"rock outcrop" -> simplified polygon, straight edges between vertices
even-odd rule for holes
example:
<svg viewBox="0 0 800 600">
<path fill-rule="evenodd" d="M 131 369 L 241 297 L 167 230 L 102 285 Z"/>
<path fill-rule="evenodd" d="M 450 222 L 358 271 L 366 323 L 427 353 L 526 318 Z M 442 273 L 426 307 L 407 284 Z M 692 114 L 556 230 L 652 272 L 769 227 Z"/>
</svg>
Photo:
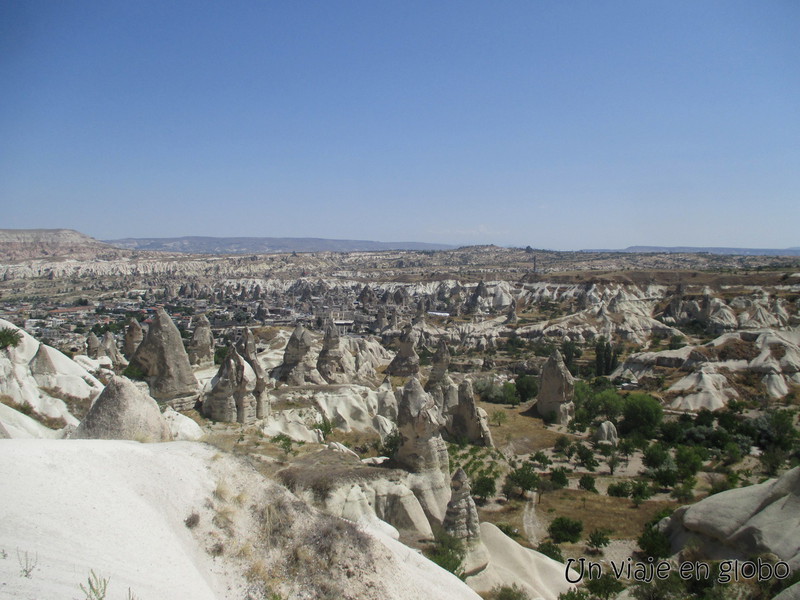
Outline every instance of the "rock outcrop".
<svg viewBox="0 0 800 600">
<path fill-rule="evenodd" d="M 284 352 L 283 362 L 271 372 L 271 376 L 279 381 L 294 385 L 301 385 L 307 382 L 320 383 L 325 383 L 313 364 L 308 363 L 310 351 L 314 342 L 313 335 L 298 323 L 288 342 Z"/>
<path fill-rule="evenodd" d="M 150 389 L 150 395 L 159 402 L 167 404 L 178 410 L 193 408 L 199 394 L 198 384 L 192 372 L 188 357 L 183 345 L 180 333 L 170 317 L 163 308 L 159 308 L 149 327 L 147 334 L 131 360 L 130 366 L 141 372 Z"/>
<path fill-rule="evenodd" d="M 800 527 L 800 467 L 796 467 L 778 478 L 747 487 L 728 490 L 708 497 L 693 505 L 679 508 L 668 520 L 662 521 L 659 527 L 670 536 L 673 552 L 677 552 L 688 544 L 695 545 L 700 553 L 710 559 L 747 559 L 758 554 L 771 553 L 787 563 L 794 572 L 800 567 L 800 538 L 796 535 Z"/>
<path fill-rule="evenodd" d="M 78 421 L 70 412 L 68 407 L 62 398 L 68 396 L 87 403 L 94 399 L 103 390 L 103 385 L 82 366 L 57 350 L 38 341 L 26 332 L 7 321 L 0 319 L 0 329 L 9 329 L 20 335 L 20 342 L 15 346 L 9 346 L 0 350 L 0 395 L 9 398 L 12 404 L 25 406 L 27 410 L 56 421 L 61 420 L 67 425 L 77 425 Z M 89 360 L 81 355 L 84 360 Z"/>
<path fill-rule="evenodd" d="M 321 376 L 329 383 L 345 383 L 347 378 L 345 374 L 347 369 L 344 359 L 344 354 L 340 346 L 340 339 L 338 331 L 335 325 L 330 321 L 326 328 L 323 342 L 322 349 L 317 359 L 316 367 Z"/>
<path fill-rule="evenodd" d="M 88 357 L 93 359 L 97 359 L 100 346 L 100 341 L 92 330 L 87 336 L 86 345 L 86 353 Z"/>
<path fill-rule="evenodd" d="M 415 340 L 412 334 L 412 327 L 409 325 L 404 328 L 403 332 L 398 341 L 399 347 L 398 351 L 395 357 L 387 367 L 385 372 L 390 375 L 405 377 L 413 375 L 419 372 L 419 357 L 416 352 L 415 347 Z"/>
<path fill-rule="evenodd" d="M 488 417 L 485 411 L 476 404 L 471 382 L 466 378 L 458 387 L 458 402 L 445 414 L 446 424 L 446 430 L 453 440 L 467 439 L 471 443 L 476 445 L 490 447 L 494 446 L 488 423 Z"/>
<path fill-rule="evenodd" d="M 552 419 L 559 424 L 566 425 L 571 419 L 574 413 L 573 397 L 574 393 L 574 379 L 564 363 L 563 358 L 558 350 L 554 350 L 548 359 L 542 371 L 539 393 L 537 397 L 536 412 L 544 419 Z"/>
<path fill-rule="evenodd" d="M 120 352 L 117 346 L 116 340 L 113 333 L 106 331 L 100 343 L 100 347 L 98 351 L 98 356 L 106 356 L 111 362 L 114 369 L 121 369 L 127 366 L 128 362 Z"/>
<path fill-rule="evenodd" d="M 431 372 L 425 387 L 425 391 L 429 393 L 434 399 L 441 415 L 447 415 L 458 403 L 458 386 L 453 382 L 448 373 L 448 369 L 450 362 L 450 355 L 446 342 L 443 338 L 439 343 L 437 350 L 432 359 L 432 367 Z"/>
<path fill-rule="evenodd" d="M 466 473 L 459 467 L 454 474 L 451 481 L 451 498 L 448 504 L 446 515 L 443 525 L 446 531 L 455 537 L 467 543 L 471 543 L 480 540 L 480 524 L 476 506 L 471 494 L 471 488 Z"/>
<path fill-rule="evenodd" d="M 106 386 L 102 393 L 97 397 L 89 411 L 70 437 L 80 439 L 107 439 L 130 440 L 145 442 L 163 442 L 172 440 L 171 432 L 159 409 L 157 403 L 138 389 L 134 383 L 123 377 L 114 377 Z"/>
<path fill-rule="evenodd" d="M 136 319 L 131 318 L 128 323 L 125 334 L 123 348 L 123 354 L 129 361 L 134 355 L 136 350 L 143 340 L 144 334 L 142 327 Z"/>
<path fill-rule="evenodd" d="M 245 328 L 244 332 L 237 342 L 236 347 L 239 354 L 252 368 L 256 378 L 256 382 L 253 393 L 256 403 L 256 419 L 266 418 L 269 413 L 269 408 L 268 395 L 266 389 L 268 384 L 266 371 L 261 364 L 258 358 L 255 337 L 249 328 Z"/>
<path fill-rule="evenodd" d="M 224 422 L 235 422 L 246 424 L 254 422 L 256 418 L 256 400 L 254 393 L 257 381 L 256 375 L 252 368 L 247 362 L 237 351 L 236 347 L 231 347 L 217 374 L 210 382 L 211 389 L 203 397 L 203 414 L 212 420 Z"/>
<path fill-rule="evenodd" d="M 477 509 L 471 494 L 471 490 L 467 476 L 463 469 L 459 468 L 455 472 L 451 481 L 451 498 L 448 504 L 443 527 L 450 534 L 464 543 L 467 553 L 461 567 L 465 576 L 473 575 L 484 569 L 487 565 L 490 557 L 480 538 L 480 524 Z"/>
<path fill-rule="evenodd" d="M 403 389 L 398 400 L 398 411 L 397 426 L 402 440 L 394 458 L 397 462 L 411 473 L 409 479 L 410 487 L 417 497 L 431 523 L 442 524 L 450 496 L 449 460 L 446 445 L 441 435 L 443 423 L 433 399 L 425 392 L 417 377 L 412 377 Z"/>
<path fill-rule="evenodd" d="M 204 313 L 198 317 L 192 337 L 187 346 L 187 352 L 190 364 L 197 367 L 207 367 L 214 364 L 214 339 L 210 323 Z"/>
</svg>

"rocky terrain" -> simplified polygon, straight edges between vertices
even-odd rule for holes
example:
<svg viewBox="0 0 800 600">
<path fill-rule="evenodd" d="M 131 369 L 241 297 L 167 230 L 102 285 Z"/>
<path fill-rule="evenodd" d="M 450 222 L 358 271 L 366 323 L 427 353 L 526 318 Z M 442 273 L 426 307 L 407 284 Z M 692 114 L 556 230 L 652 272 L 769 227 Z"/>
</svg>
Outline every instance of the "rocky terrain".
<svg viewBox="0 0 800 600">
<path fill-rule="evenodd" d="M 504 598 L 658 597 L 660 583 L 627 576 L 580 582 L 575 560 L 582 558 L 604 565 L 665 560 L 675 572 L 682 563 L 764 560 L 791 573 L 786 578 L 673 581 L 676 597 L 699 598 L 703 588 L 725 597 L 789 598 L 796 568 L 797 465 L 800 461 L 797 408 L 800 403 L 800 263 L 790 257 L 672 254 L 569 253 L 488 247 L 449 250 L 218 256 L 124 253 L 78 260 L 60 233 L 61 255 L 41 256 L 48 239 L 34 236 L 0 263 L 0 439 L 5 516 L 0 531 L 0 566 L 10 597 L 73 596 L 92 574 L 107 580 L 116 597 L 129 590 L 136 598 Z M 90 527 L 102 531 L 71 553 L 52 539 L 74 540 Z M 42 520 L 36 518 L 57 494 L 70 499 Z M 163 566 L 166 555 L 177 556 L 169 583 Z M 125 514 L 137 514 L 145 526 L 136 532 Z"/>
</svg>

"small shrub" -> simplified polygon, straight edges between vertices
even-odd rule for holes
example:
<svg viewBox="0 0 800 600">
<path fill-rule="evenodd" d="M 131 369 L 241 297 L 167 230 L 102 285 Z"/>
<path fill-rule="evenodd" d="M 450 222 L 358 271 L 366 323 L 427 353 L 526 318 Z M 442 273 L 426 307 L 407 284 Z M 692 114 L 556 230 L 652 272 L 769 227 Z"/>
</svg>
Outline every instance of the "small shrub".
<svg viewBox="0 0 800 600">
<path fill-rule="evenodd" d="M 595 529 L 588 535 L 587 542 L 587 546 L 591 552 L 598 552 L 603 548 L 610 544 L 609 531 L 602 529 Z"/>
<path fill-rule="evenodd" d="M 568 484 L 567 469 L 564 467 L 553 468 L 550 474 L 550 480 L 554 487 L 558 489 L 566 487 Z"/>
<path fill-rule="evenodd" d="M 399 448 L 402 441 L 402 437 L 399 431 L 396 429 L 385 437 L 382 443 L 378 449 L 378 454 L 381 456 L 391 457 L 395 455 Z"/>
<path fill-rule="evenodd" d="M 499 586 L 492 589 L 492 597 L 495 600 L 529 600 L 529 595 L 521 588 L 514 584 L 510 586 Z"/>
<path fill-rule="evenodd" d="M 224 544 L 221 542 L 217 542 L 213 544 L 209 551 L 210 554 L 215 557 L 220 556 L 224 553 Z"/>
<path fill-rule="evenodd" d="M 130 364 L 122 371 L 122 375 L 132 380 L 145 381 L 146 375 L 143 370 L 134 364 Z"/>
<path fill-rule="evenodd" d="M 87 580 L 87 585 L 82 584 L 78 585 L 84 594 L 85 600 L 103 600 L 106 596 L 109 578 L 102 578 L 92 570 L 91 570 Z"/>
<path fill-rule="evenodd" d="M 466 550 L 463 543 L 456 537 L 441 530 L 436 536 L 436 541 L 434 545 L 426 550 L 425 554 L 430 560 L 446 570 L 458 576 L 462 574 L 461 566 L 466 554 Z"/>
<path fill-rule="evenodd" d="M 612 483 L 608 485 L 607 492 L 608 495 L 614 497 L 629 497 L 631 494 L 631 486 L 630 482 L 626 481 L 622 481 L 618 483 Z"/>
<path fill-rule="evenodd" d="M 560 548 L 557 544 L 551 541 L 546 541 L 539 544 L 535 550 L 559 562 L 564 562 L 564 558 Z"/>
<path fill-rule="evenodd" d="M 583 489 L 590 492 L 598 493 L 595 484 L 595 477 L 586 473 L 585 475 L 581 476 L 579 480 L 579 488 Z"/>
<path fill-rule="evenodd" d="M 27 578 L 32 578 L 32 575 L 38 564 L 38 553 L 32 556 L 29 552 L 25 551 L 21 553 L 17 549 L 17 556 L 20 569 L 20 576 Z"/>
</svg>

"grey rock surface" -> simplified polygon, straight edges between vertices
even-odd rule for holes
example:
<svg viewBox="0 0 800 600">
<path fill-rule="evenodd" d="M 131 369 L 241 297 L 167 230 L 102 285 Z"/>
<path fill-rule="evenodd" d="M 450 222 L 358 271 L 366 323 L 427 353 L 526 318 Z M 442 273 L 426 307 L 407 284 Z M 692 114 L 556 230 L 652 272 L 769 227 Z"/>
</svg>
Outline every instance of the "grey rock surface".
<svg viewBox="0 0 800 600">
<path fill-rule="evenodd" d="M 159 402 L 168 404 L 177 410 L 184 410 L 193 407 L 199 394 L 199 386 L 192 372 L 188 357 L 183 345 L 180 333 L 170 317 L 163 308 L 159 308 L 149 327 L 147 334 L 131 360 L 130 365 L 143 373 L 150 390 L 150 395 Z"/>
<path fill-rule="evenodd" d="M 210 323 L 204 313 L 198 317 L 192 337 L 187 346 L 187 354 L 191 365 L 199 367 L 207 367 L 214 364 L 214 339 Z"/>
<path fill-rule="evenodd" d="M 143 340 L 144 338 L 144 333 L 142 327 L 136 319 L 131 318 L 128 323 L 125 334 L 123 348 L 123 355 L 129 360 L 132 358 L 136 350 Z"/>
<path fill-rule="evenodd" d="M 548 359 L 542 371 L 539 393 L 537 397 L 536 410 L 541 418 L 548 419 L 555 417 L 555 423 L 564 425 L 568 424 L 574 413 L 573 397 L 574 393 L 574 379 L 564 363 L 563 358 L 558 350 L 554 350 Z"/>
<path fill-rule="evenodd" d="M 254 393 L 257 381 L 256 374 L 244 358 L 240 356 L 235 347 L 229 349 L 228 353 L 211 383 L 211 389 L 203 398 L 203 414 L 212 420 L 224 422 L 236 422 L 248 425 L 256 420 L 256 400 Z"/>
<path fill-rule="evenodd" d="M 87 414 L 72 434 L 71 438 L 82 439 L 120 439 L 147 442 L 163 442 L 172 440 L 171 432 L 155 401 L 143 393 L 129 379 L 122 377 L 113 377 L 95 401 Z"/>
</svg>

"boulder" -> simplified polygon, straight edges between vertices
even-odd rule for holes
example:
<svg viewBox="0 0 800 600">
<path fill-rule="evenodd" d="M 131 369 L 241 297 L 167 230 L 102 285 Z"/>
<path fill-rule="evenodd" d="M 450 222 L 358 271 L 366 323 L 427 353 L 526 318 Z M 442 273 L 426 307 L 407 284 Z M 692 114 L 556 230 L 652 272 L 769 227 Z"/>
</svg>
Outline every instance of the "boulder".
<svg viewBox="0 0 800 600">
<path fill-rule="evenodd" d="M 95 401 L 86 416 L 72 433 L 70 437 L 78 439 L 121 439 L 145 442 L 163 442 L 172 440 L 172 434 L 155 401 L 140 391 L 133 382 L 123 377 L 113 377 Z"/>
<path fill-rule="evenodd" d="M 178 410 L 185 410 L 193 407 L 199 395 L 199 386 L 192 372 L 188 356 L 184 348 L 180 333 L 170 317 L 163 308 L 159 308 L 149 327 L 147 334 L 131 360 L 130 366 L 141 372 L 150 389 L 150 395 L 159 402 L 169 405 Z"/>
<path fill-rule="evenodd" d="M 539 393 L 537 397 L 536 410 L 539 416 L 545 419 L 555 418 L 556 423 L 564 425 L 568 424 L 574 413 L 573 397 L 574 393 L 574 379 L 564 363 L 563 358 L 558 350 L 554 350 L 548 359 L 542 371 Z"/>
<path fill-rule="evenodd" d="M 607 420 L 602 422 L 593 435 L 593 440 L 598 443 L 605 444 L 609 444 L 615 447 L 618 445 L 618 434 L 615 425 L 610 421 Z"/>
<path fill-rule="evenodd" d="M 163 414 L 163 416 L 172 434 L 173 439 L 177 441 L 198 441 L 203 438 L 204 433 L 201 427 L 191 418 L 176 411 L 170 407 L 167 407 Z"/>
<path fill-rule="evenodd" d="M 198 317 L 196 325 L 191 339 L 187 346 L 187 352 L 189 359 L 191 365 L 198 367 L 207 367 L 214 364 L 214 339 L 210 323 L 204 313 Z"/>
</svg>

